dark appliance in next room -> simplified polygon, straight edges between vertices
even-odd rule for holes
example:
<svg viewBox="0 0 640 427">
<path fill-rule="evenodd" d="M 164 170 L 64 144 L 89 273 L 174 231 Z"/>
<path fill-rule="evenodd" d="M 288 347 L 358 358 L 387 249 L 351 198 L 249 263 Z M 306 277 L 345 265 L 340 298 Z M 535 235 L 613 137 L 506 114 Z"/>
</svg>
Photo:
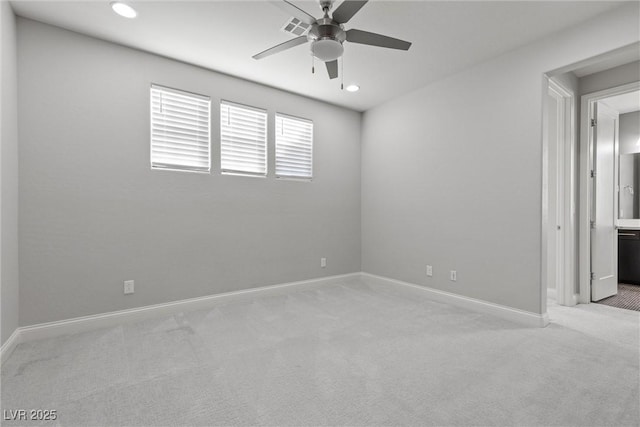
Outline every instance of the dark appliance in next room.
<svg viewBox="0 0 640 427">
<path fill-rule="evenodd" d="M 640 230 L 632 230 L 620 229 L 618 232 L 618 282 L 621 283 L 640 285 Z"/>
</svg>

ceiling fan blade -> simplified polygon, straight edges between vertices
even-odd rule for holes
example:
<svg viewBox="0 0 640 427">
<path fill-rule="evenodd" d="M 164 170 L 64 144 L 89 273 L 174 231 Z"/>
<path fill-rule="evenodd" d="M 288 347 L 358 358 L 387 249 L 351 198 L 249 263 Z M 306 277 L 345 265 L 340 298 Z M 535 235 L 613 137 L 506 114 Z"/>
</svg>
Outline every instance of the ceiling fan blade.
<svg viewBox="0 0 640 427">
<path fill-rule="evenodd" d="M 346 40 L 350 42 L 394 49 L 408 50 L 413 43 L 375 33 L 373 33 L 355 29 L 346 31 Z"/>
<path fill-rule="evenodd" d="M 278 53 L 293 47 L 303 44 L 307 42 L 307 36 L 301 36 L 277 45 L 259 53 L 253 56 L 254 59 L 261 59 L 268 56 Z"/>
<path fill-rule="evenodd" d="M 369 0 L 346 0 L 332 13 L 333 20 L 337 22 L 342 24 L 348 22 Z"/>
<path fill-rule="evenodd" d="M 276 1 L 270 1 L 270 3 L 279 8 L 303 22 L 310 25 L 316 22 L 316 18 L 311 15 L 305 11 L 296 6 L 290 2 L 286 0 L 278 0 Z"/>
<path fill-rule="evenodd" d="M 329 76 L 330 80 L 338 77 L 338 60 L 332 60 L 334 61 L 325 62 L 325 63 Z"/>
</svg>

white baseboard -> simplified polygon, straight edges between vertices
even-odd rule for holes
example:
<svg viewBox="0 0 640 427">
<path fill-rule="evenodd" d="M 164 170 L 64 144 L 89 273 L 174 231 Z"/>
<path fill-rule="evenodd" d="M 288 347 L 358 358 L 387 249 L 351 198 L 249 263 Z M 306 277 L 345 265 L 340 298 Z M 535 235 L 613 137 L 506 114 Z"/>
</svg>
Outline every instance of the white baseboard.
<svg viewBox="0 0 640 427">
<path fill-rule="evenodd" d="M 360 272 L 301 281 L 254 288 L 217 294 L 136 308 L 105 313 L 33 325 L 19 328 L 20 342 L 47 338 L 116 326 L 123 323 L 135 322 L 157 317 L 170 315 L 185 311 L 191 311 L 210 308 L 226 299 L 252 296 L 256 293 L 276 293 L 286 288 L 297 287 L 309 288 L 344 282 L 349 279 L 356 279 L 360 278 Z"/>
<path fill-rule="evenodd" d="M 21 341 L 21 335 L 20 328 L 17 328 L 9 337 L 5 342 L 0 348 L 0 365 L 5 362 L 12 353 L 15 348 Z"/>
<path fill-rule="evenodd" d="M 369 283 L 391 285 L 399 285 L 416 289 L 422 291 L 431 299 L 441 302 L 496 316 L 508 320 L 532 327 L 544 327 L 549 324 L 548 313 L 540 314 L 526 311 L 460 295 L 393 279 L 362 272 L 362 279 Z"/>
<path fill-rule="evenodd" d="M 571 307 L 574 306 L 578 304 L 579 296 L 577 293 L 573 293 L 563 302 L 565 303 L 560 305 Z M 547 299 L 550 299 L 555 302 L 558 303 L 558 297 L 557 290 L 554 288 L 547 288 Z"/>
<path fill-rule="evenodd" d="M 125 323 L 140 321 L 157 317 L 175 314 L 184 311 L 191 311 L 210 308 L 230 298 L 252 297 L 257 293 L 277 293 L 287 288 L 296 287 L 313 288 L 333 284 L 342 283 L 348 280 L 361 279 L 373 284 L 398 285 L 414 288 L 424 292 L 428 298 L 438 301 L 480 312 L 490 314 L 529 326 L 543 327 L 549 324 L 547 313 L 538 314 L 451 293 L 367 273 L 351 273 L 347 274 L 235 291 L 141 307 L 27 326 L 16 329 L 0 349 L 0 363 L 4 363 L 18 343 L 116 326 Z"/>
</svg>

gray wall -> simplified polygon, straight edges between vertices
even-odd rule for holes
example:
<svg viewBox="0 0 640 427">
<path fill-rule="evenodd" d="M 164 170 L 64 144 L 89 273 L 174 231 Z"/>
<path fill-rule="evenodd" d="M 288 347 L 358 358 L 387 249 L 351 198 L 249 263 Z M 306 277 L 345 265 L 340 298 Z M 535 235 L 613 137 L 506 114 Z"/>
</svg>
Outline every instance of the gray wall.
<svg viewBox="0 0 640 427">
<path fill-rule="evenodd" d="M 0 86 L 0 153 L 1 163 L 0 184 L 1 194 L 0 213 L 1 221 L 0 256 L 1 260 L 0 275 L 1 282 L 0 291 L 0 321 L 1 325 L 0 344 L 4 343 L 18 326 L 19 308 L 19 299 L 18 232 L 18 145 L 17 88 L 16 24 L 14 14 L 8 2 L 0 1 L 0 73 L 1 77 Z"/>
<path fill-rule="evenodd" d="M 620 154 L 640 153 L 640 110 L 628 113 L 622 114 L 619 117 L 619 148 Z M 640 79 L 640 75 L 636 78 Z"/>
<path fill-rule="evenodd" d="M 362 266 L 364 271 L 539 313 L 546 311 L 541 282 L 542 165 L 542 104 L 546 91 L 543 73 L 638 41 L 638 4 L 630 4 L 599 18 L 496 58 L 366 112 L 363 119 L 362 171 Z M 425 264 L 434 265 L 434 278 L 425 277 Z M 458 282 L 447 280 L 451 269 L 458 271 Z"/>
<path fill-rule="evenodd" d="M 18 19 L 20 162 L 20 258 L 21 290 L 20 325 L 26 325 L 266 285 L 360 271 L 360 114 L 288 93 L 27 20 Z M 269 115 L 269 153 L 273 153 L 273 117 L 276 111 L 314 120 L 314 181 L 306 182 L 275 180 L 272 157 L 268 179 L 221 175 L 219 171 L 219 99 L 224 99 L 268 109 Z M 212 96 L 213 174 L 149 170 L 149 85 L 155 83 Z M 136 294 L 123 296 L 123 280 L 135 279 Z M 320 257 L 327 257 L 327 268 L 320 269 Z"/>
</svg>

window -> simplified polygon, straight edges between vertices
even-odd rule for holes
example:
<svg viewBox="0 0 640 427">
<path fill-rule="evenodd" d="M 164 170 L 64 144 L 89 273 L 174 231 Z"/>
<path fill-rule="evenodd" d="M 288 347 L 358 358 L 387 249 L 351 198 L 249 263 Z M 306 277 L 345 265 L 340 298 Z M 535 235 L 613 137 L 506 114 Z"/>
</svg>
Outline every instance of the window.
<svg viewBox="0 0 640 427">
<path fill-rule="evenodd" d="M 221 101 L 221 169 L 223 173 L 262 176 L 266 176 L 267 172 L 267 111 L 223 101 Z"/>
<path fill-rule="evenodd" d="M 276 114 L 276 139 L 275 152 L 276 176 L 284 178 L 297 178 L 312 179 L 313 155 L 313 122 L 306 120 L 280 114 Z"/>
<path fill-rule="evenodd" d="M 203 96 L 159 86 L 151 85 L 151 168 L 156 169 L 167 169 L 206 172 L 210 172 L 210 97 Z"/>
</svg>

